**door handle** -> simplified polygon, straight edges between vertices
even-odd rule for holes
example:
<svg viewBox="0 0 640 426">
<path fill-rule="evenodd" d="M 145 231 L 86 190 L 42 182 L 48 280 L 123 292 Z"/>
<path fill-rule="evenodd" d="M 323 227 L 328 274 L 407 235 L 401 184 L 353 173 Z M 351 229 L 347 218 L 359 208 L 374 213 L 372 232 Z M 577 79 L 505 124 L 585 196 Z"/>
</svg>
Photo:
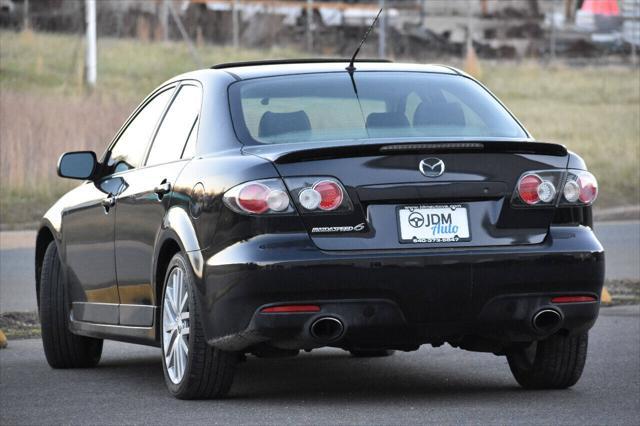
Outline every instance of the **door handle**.
<svg viewBox="0 0 640 426">
<path fill-rule="evenodd" d="M 106 198 L 104 198 L 101 202 L 106 214 L 109 212 L 110 208 L 114 207 L 116 203 L 116 199 L 115 196 L 110 196 Z"/>
<path fill-rule="evenodd" d="M 162 183 L 154 188 L 154 191 L 157 195 L 159 200 L 162 200 L 163 196 L 169 193 L 170 192 L 172 187 L 170 182 L 164 180 Z"/>
</svg>

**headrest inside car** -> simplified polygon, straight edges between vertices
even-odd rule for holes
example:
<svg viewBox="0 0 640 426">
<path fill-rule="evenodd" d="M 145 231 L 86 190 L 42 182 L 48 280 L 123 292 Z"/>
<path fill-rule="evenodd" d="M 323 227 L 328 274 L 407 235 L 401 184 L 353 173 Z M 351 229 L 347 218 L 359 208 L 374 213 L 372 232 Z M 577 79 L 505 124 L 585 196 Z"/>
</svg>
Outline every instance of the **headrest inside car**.
<svg viewBox="0 0 640 426">
<path fill-rule="evenodd" d="M 384 112 L 380 113 L 372 113 L 368 115 L 366 122 L 366 128 L 386 128 L 405 127 L 409 127 L 409 121 L 403 113 L 397 112 Z"/>
<path fill-rule="evenodd" d="M 418 107 L 414 113 L 413 126 L 457 126 L 464 127 L 466 123 L 465 117 L 462 108 L 459 104 L 450 102 L 444 103 L 432 103 L 422 102 Z"/>
<path fill-rule="evenodd" d="M 271 137 L 289 133 L 310 131 L 311 127 L 308 115 L 303 111 L 299 111 L 284 113 L 276 113 L 268 111 L 262 115 L 259 125 L 259 137 Z"/>
</svg>

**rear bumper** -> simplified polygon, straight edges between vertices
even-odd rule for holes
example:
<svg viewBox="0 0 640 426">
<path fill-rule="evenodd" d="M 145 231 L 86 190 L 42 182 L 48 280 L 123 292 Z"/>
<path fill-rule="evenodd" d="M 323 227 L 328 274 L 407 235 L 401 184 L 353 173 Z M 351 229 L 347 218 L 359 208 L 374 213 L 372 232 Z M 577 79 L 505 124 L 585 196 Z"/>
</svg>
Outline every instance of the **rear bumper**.
<svg viewBox="0 0 640 426">
<path fill-rule="evenodd" d="M 550 298 L 560 295 L 590 295 L 599 298 L 604 278 L 604 251 L 589 227 L 552 227 L 543 244 L 501 247 L 385 251 L 329 252 L 318 250 L 305 234 L 262 235 L 233 245 L 215 254 L 203 253 L 205 261 L 201 277 L 198 281 L 199 303 L 203 312 L 205 332 L 210 344 L 228 350 L 242 350 L 262 341 L 283 348 L 310 348 L 328 344 L 348 348 L 412 348 L 424 343 L 441 343 L 446 341 L 470 348 L 493 341 L 497 346 L 544 337 L 531 324 L 532 315 L 543 308 L 556 309 L 562 318 L 561 328 L 571 333 L 589 329 L 598 317 L 599 302 L 553 305 Z M 322 316 L 332 316 L 343 322 L 345 328 L 341 338 L 332 342 L 322 342 L 312 337 L 308 327 Z M 315 304 L 322 308 L 318 313 L 261 314 L 263 307 L 294 303 Z"/>
</svg>

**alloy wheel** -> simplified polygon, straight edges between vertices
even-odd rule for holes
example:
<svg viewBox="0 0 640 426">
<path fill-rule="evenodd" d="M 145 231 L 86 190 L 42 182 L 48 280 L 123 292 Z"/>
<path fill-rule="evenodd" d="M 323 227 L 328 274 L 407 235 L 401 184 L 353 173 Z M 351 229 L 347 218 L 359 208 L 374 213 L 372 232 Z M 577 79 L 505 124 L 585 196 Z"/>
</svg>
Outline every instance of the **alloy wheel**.
<svg viewBox="0 0 640 426">
<path fill-rule="evenodd" d="M 173 383 L 177 384 L 181 382 L 187 368 L 189 348 L 189 335 L 190 331 L 188 290 L 184 271 L 179 267 L 175 267 L 167 279 L 164 296 L 163 309 L 163 352 L 165 365 L 170 379 Z"/>
</svg>

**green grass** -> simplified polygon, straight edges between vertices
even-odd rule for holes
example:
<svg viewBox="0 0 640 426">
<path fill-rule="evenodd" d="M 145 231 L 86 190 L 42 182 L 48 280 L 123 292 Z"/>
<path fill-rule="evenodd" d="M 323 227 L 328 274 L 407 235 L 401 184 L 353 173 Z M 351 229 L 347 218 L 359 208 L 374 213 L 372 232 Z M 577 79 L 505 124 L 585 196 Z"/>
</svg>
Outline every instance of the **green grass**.
<svg viewBox="0 0 640 426">
<path fill-rule="evenodd" d="M 57 185 L 49 185 L 44 189 L 40 190 L 36 188 L 12 188 L 0 190 L 0 230 L 22 229 L 29 228 L 36 228 L 44 212 L 61 196 L 72 187 L 62 182 Z"/>
<path fill-rule="evenodd" d="M 600 208 L 615 205 L 640 204 L 640 78 L 639 68 L 607 67 L 588 67 L 572 68 L 561 66 L 545 68 L 534 64 L 493 66 L 485 68 L 483 81 L 514 113 L 537 140 L 563 144 L 584 158 L 590 170 L 597 176 L 600 186 L 600 198 L 597 204 Z"/>
<path fill-rule="evenodd" d="M 0 209 L 0 222 L 4 224 L 34 222 L 43 211 L 69 185 L 54 176 L 55 160 L 61 151 L 76 148 L 102 150 L 123 119 L 139 101 L 155 87 L 171 76 L 197 68 L 185 45 L 181 43 L 153 43 L 134 40 L 101 38 L 98 43 L 98 85 L 91 94 L 82 85 L 83 42 L 79 36 L 53 34 L 0 32 L 0 155 Z M 600 182 L 600 198 L 595 206 L 602 207 L 640 203 L 640 70 L 636 68 L 617 66 L 595 67 L 542 66 L 535 63 L 482 63 L 483 75 L 481 79 L 512 111 L 538 140 L 563 144 L 583 157 Z M 206 45 L 197 48 L 205 66 L 217 63 L 253 59 L 302 57 L 308 54 L 293 49 L 277 48 L 266 50 L 236 49 L 225 46 Z M 36 164 L 31 163 L 34 153 L 47 153 L 46 158 Z"/>
<path fill-rule="evenodd" d="M 2 31 L 0 35 L 0 90 L 18 90 L 47 92 L 57 94 L 76 95 L 85 93 L 82 83 L 84 46 L 83 39 L 79 36 L 28 32 L 18 33 Z M 129 39 L 98 38 L 98 79 L 97 92 L 122 98 L 139 100 L 164 81 L 178 74 L 199 68 L 185 44 L 174 42 L 161 43 L 145 42 Z M 196 48 L 205 68 L 217 63 L 272 58 L 292 58 L 306 56 L 299 51 L 285 48 L 276 48 L 264 50 L 248 49 L 235 49 L 229 46 L 204 45 Z"/>
</svg>

